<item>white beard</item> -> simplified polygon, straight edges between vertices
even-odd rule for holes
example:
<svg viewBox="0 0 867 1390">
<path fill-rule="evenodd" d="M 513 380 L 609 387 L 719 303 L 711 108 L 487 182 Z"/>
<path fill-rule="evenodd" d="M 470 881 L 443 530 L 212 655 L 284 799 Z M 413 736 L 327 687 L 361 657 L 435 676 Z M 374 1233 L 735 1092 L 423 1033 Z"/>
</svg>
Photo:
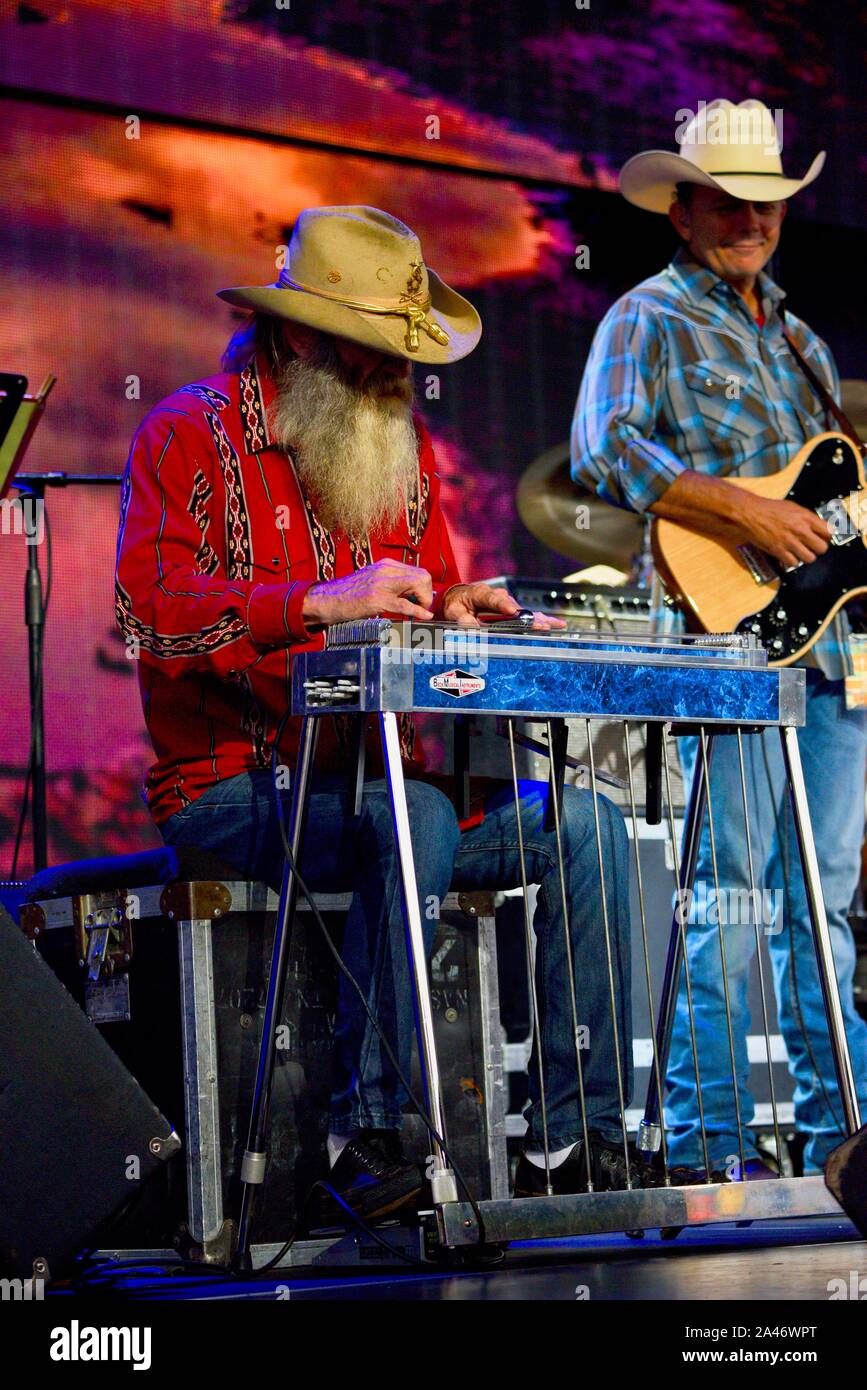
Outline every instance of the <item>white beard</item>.
<svg viewBox="0 0 867 1390">
<path fill-rule="evenodd" d="M 334 348 L 326 339 L 308 359 L 293 358 L 280 365 L 274 374 L 277 393 L 269 411 L 268 423 L 273 441 L 293 454 L 299 481 L 325 527 L 359 539 L 394 525 L 418 485 L 418 442 L 412 419 L 412 383 L 376 369 L 362 391 L 350 383 Z"/>
</svg>

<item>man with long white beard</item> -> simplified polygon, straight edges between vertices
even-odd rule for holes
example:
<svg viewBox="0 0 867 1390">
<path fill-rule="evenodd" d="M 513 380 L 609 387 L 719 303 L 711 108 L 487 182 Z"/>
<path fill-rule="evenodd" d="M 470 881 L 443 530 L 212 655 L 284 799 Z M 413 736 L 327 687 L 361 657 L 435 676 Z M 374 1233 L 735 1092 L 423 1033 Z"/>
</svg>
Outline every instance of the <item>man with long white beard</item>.
<svg viewBox="0 0 867 1390">
<path fill-rule="evenodd" d="M 476 310 L 425 266 L 418 238 L 397 219 L 370 207 L 309 209 L 296 222 L 287 264 L 275 285 L 223 290 L 222 298 L 253 311 L 226 351 L 223 374 L 179 389 L 149 413 L 133 443 L 122 495 L 117 574 L 117 619 L 139 662 L 144 710 L 157 758 L 146 779 L 145 799 L 168 844 L 207 847 L 244 876 L 279 886 L 284 864 L 276 801 L 269 763 L 289 700 L 292 652 L 322 646 L 324 628 L 337 621 L 381 615 L 475 625 L 481 612 L 513 617 L 518 606 L 503 590 L 460 581 L 442 512 L 431 440 L 412 403 L 411 363 L 449 364 L 472 351 L 482 331 Z M 586 1187 L 588 1160 L 596 1189 L 626 1186 L 627 1160 L 622 1143 L 615 1046 L 591 793 L 567 787 L 561 829 L 576 992 L 589 1046 L 581 1058 L 590 1155 L 584 1149 L 556 840 L 543 824 L 544 786 L 523 784 L 520 809 L 528 874 L 540 887 L 535 922 L 542 1068 L 545 1082 L 550 1185 L 545 1171 L 541 1098 L 533 1089 L 527 1142 L 515 1189 L 521 1194 L 576 1192 Z M 346 720 L 322 718 L 301 867 L 310 887 L 353 893 L 341 950 L 405 1073 L 409 1073 L 414 1022 L 391 813 L 377 742 L 371 740 L 361 813 L 350 802 L 351 735 Z M 403 1085 L 355 993 L 341 977 L 328 1140 L 331 1183 L 362 1218 L 376 1218 L 417 1202 L 423 1177 L 401 1152 Z M 462 826 L 447 795 L 427 777 L 410 716 L 400 730 L 418 888 L 421 905 L 456 889 L 501 889 L 519 885 L 517 815 L 510 789 L 495 788 Z M 600 821 L 624 1102 L 631 1090 L 627 837 L 620 812 L 600 797 Z M 281 766 L 293 767 L 299 721 L 289 720 L 275 752 Z M 422 911 L 430 949 L 435 923 Z"/>
</svg>

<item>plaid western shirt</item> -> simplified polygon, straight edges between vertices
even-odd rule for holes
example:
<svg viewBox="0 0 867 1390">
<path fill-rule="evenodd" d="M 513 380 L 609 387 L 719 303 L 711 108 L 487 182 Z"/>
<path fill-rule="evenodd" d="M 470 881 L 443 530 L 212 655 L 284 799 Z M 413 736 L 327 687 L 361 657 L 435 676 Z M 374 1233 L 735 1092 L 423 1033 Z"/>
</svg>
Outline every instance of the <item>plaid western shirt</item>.
<svg viewBox="0 0 867 1390">
<path fill-rule="evenodd" d="M 322 647 L 324 635 L 307 631 L 301 609 L 308 588 L 387 557 L 427 569 L 434 581 L 434 612 L 439 615 L 446 590 L 460 581 L 439 500 L 439 481 L 429 434 L 418 417 L 419 481 L 401 519 L 389 533 L 354 540 L 325 528 L 300 484 L 291 456 L 271 442 L 266 415 L 275 390 L 265 359 L 257 357 L 239 374 L 222 374 L 181 388 L 157 405 L 144 420 L 134 438 L 122 485 L 116 573 L 116 614 L 138 666 L 144 713 L 157 758 L 145 782 L 145 800 L 158 824 L 188 805 L 214 782 L 269 765 L 275 732 L 290 700 L 291 651 Z M 351 746 L 349 721 L 344 716 L 321 722 L 316 762 L 319 767 L 347 768 Z M 425 768 L 410 716 L 401 716 L 401 742 L 409 773 Z M 280 761 L 294 763 L 300 721 L 289 719 L 278 750 Z M 378 748 L 371 740 L 372 772 L 376 773 Z"/>
<path fill-rule="evenodd" d="M 786 343 L 779 307 L 786 295 L 765 272 L 759 275 L 757 288 L 765 323 L 761 327 L 734 288 L 680 248 L 664 271 L 639 284 L 610 307 L 595 334 L 581 384 L 571 431 L 572 477 L 615 505 L 639 512 L 647 511 L 685 469 L 725 476 L 760 476 L 780 471 L 811 436 L 834 427 Z M 786 311 L 785 323 L 788 334 L 838 402 L 839 378 L 829 347 L 802 321 Z M 842 647 L 846 620 L 831 625 L 814 648 L 817 663 L 830 679 L 842 677 L 845 669 Z"/>
</svg>

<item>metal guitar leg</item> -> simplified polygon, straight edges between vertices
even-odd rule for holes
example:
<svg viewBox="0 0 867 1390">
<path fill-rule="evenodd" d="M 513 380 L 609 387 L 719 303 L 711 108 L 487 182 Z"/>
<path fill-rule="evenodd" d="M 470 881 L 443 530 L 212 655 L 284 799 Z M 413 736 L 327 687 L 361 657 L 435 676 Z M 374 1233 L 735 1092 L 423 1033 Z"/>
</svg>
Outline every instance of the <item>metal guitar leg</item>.
<svg viewBox="0 0 867 1390">
<path fill-rule="evenodd" d="M 681 920 L 684 904 L 688 902 L 692 891 L 707 800 L 706 772 L 710 774 L 715 736 L 711 734 L 707 736 L 706 759 L 698 758 L 691 786 L 684 824 L 683 847 L 678 878 L 678 897 L 673 916 L 656 1028 L 656 1056 L 658 1060 L 658 1073 L 663 1086 L 667 1067 L 683 961 L 683 936 L 685 925 Z M 638 1127 L 636 1146 L 643 1152 L 654 1153 L 660 1148 L 663 1119 L 662 1097 L 655 1067 L 649 1081 L 644 1116 Z M 670 805 L 673 833 L 673 809 Z M 672 846 L 677 859 L 677 845 Z"/>
<path fill-rule="evenodd" d="M 818 970 L 829 1032 L 829 1037 L 848 1134 L 853 1135 L 861 1126 L 860 1112 L 841 1004 L 836 971 L 807 799 L 796 729 L 792 726 L 782 726 L 780 732 L 798 844 L 813 931 Z"/>
<path fill-rule="evenodd" d="M 426 1110 L 439 1136 L 445 1140 L 445 1122 L 435 1041 L 426 952 L 418 894 L 396 714 L 384 711 L 380 716 L 383 756 L 390 797 L 401 882 L 401 898 L 410 968 L 413 977 L 416 1024 Z M 454 1174 L 448 1166 L 446 1155 L 438 1139 L 432 1137 L 433 1174 L 430 1181 L 434 1204 L 457 1201 L 458 1197 Z"/>
<path fill-rule="evenodd" d="M 267 1158 L 267 1144 L 277 1028 L 282 1014 L 291 933 L 298 893 L 297 877 L 287 858 L 275 926 L 275 932 L 246 1148 L 241 1168 L 241 1178 L 243 1185 L 236 1259 L 240 1264 L 248 1260 L 251 1225 L 257 1188 L 264 1182 Z M 287 838 L 296 865 L 300 863 L 302 835 L 319 720 L 306 716 L 302 719 L 295 773 L 293 780 Z"/>
</svg>

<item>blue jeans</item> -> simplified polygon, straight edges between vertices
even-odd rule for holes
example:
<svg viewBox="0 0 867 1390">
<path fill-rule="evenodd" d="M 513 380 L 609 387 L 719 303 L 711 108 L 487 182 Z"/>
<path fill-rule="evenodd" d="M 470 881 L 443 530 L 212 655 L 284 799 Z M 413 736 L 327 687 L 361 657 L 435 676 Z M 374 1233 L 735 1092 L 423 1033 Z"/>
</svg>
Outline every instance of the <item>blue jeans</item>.
<svg viewBox="0 0 867 1390">
<path fill-rule="evenodd" d="M 413 991 L 406 950 L 390 804 L 384 780 L 366 782 L 360 817 L 353 816 L 345 776 L 319 774 L 312 784 L 301 868 L 309 888 L 353 893 L 343 938 L 342 958 L 358 981 L 405 1074 L 409 1074 L 414 1027 Z M 579 1024 L 586 1028 L 582 1058 L 588 1125 L 616 1142 L 621 1135 L 609 986 L 592 797 L 589 791 L 566 787 L 561 825 Z M 546 788 L 533 782 L 521 785 L 521 811 L 528 881 L 540 884 L 534 926 L 537 941 L 536 968 L 549 1143 L 553 1149 L 577 1142 L 582 1130 L 555 834 L 542 828 Z M 516 816 L 511 789 L 492 796 L 482 824 L 461 833 L 452 803 L 435 787 L 411 779 L 406 786 L 422 920 L 430 953 L 440 902 L 449 890 L 506 889 L 520 885 Z M 167 844 L 209 848 L 247 877 L 280 887 L 284 863 L 271 776 L 267 770 L 246 773 L 216 784 L 161 827 Z M 358 1127 L 399 1128 L 406 1095 L 354 991 L 340 975 L 330 1125 L 333 1133 L 346 1133 Z M 632 1076 L 628 888 L 628 838 L 620 812 L 602 796 L 599 807 L 614 986 L 625 1103 L 631 1098 Z M 528 1143 L 541 1147 L 543 1122 L 533 1058 Z"/>
<path fill-rule="evenodd" d="M 804 1167 L 818 1172 L 829 1152 L 843 1138 L 842 1109 L 825 1018 L 810 921 L 777 730 L 743 737 L 756 889 L 768 890 L 760 906 L 760 930 L 768 942 L 780 1026 L 795 1083 L 794 1106 L 796 1127 L 808 1136 Z M 846 917 L 858 882 L 863 834 L 867 729 L 863 712 L 845 710 L 842 681 L 828 681 L 819 671 L 807 669 L 807 721 L 798 738 L 849 1045 L 862 1111 L 867 1110 L 867 1026 L 854 1009 L 855 946 Z M 730 1051 L 724 1011 L 721 960 L 707 817 L 699 850 L 695 894 L 687 930 L 687 947 L 694 1006 L 699 1068 L 710 1162 L 721 1168 L 739 1155 Z M 755 931 L 750 914 L 735 909 L 750 887 L 737 744 L 734 736 L 720 736 L 715 744 L 710 782 L 726 959 L 729 982 L 739 1103 L 742 1126 L 753 1119 L 747 1041 L 751 1023 L 747 1001 L 750 963 L 755 952 Z M 703 1167 L 685 984 L 682 979 L 667 1077 L 670 1162 Z M 700 755 L 697 738 L 680 739 L 685 778 L 689 778 Z M 756 1156 L 755 1146 L 745 1138 L 745 1157 Z M 706 902 L 712 910 L 695 913 Z"/>
</svg>

